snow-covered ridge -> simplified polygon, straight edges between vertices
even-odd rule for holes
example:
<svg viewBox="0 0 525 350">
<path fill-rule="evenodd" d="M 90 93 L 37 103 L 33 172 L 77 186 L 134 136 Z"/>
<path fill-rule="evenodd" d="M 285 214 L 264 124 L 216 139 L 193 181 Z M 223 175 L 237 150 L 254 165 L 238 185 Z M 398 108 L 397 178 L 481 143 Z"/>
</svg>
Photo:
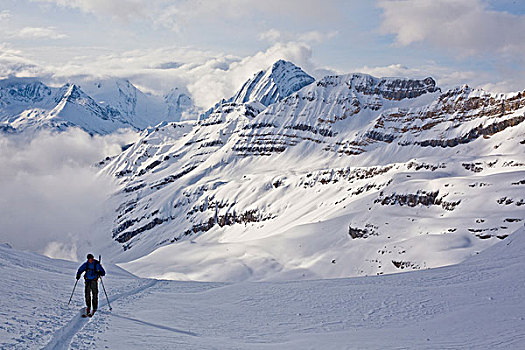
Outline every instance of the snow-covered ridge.
<svg viewBox="0 0 525 350">
<path fill-rule="evenodd" d="M 177 279 L 217 280 L 253 280 L 337 277 L 387 273 L 440 266 L 458 262 L 504 238 L 525 220 L 522 211 L 525 197 L 519 187 L 525 175 L 524 143 L 525 99 L 521 93 L 498 95 L 460 88 L 441 93 L 432 79 L 377 78 L 359 73 L 321 79 L 268 106 L 258 102 L 222 102 L 207 118 L 196 123 L 169 123 L 146 134 L 135 144 L 105 165 L 102 171 L 116 176 L 122 188 L 114 197 L 116 203 L 112 226 L 105 228 L 122 247 L 121 251 L 112 251 L 120 262 L 139 258 L 162 246 L 169 245 L 171 254 L 178 257 L 164 275 Z"/>
</svg>

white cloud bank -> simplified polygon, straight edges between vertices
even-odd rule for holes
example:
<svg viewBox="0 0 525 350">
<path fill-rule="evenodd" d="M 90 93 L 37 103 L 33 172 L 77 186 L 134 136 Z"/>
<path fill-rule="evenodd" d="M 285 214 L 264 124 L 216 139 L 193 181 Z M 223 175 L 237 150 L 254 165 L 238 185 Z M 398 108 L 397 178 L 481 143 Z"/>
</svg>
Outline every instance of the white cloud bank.
<svg viewBox="0 0 525 350">
<path fill-rule="evenodd" d="M 396 44 L 403 46 L 419 42 L 426 41 L 442 49 L 452 50 L 459 55 L 472 55 L 482 53 L 498 53 L 508 54 L 525 53 L 525 16 L 490 10 L 486 2 L 479 0 L 380 0 L 377 5 L 383 10 L 383 21 L 380 28 L 383 33 L 395 35 Z"/>
<path fill-rule="evenodd" d="M 63 39 L 68 37 L 66 34 L 60 33 L 53 27 L 25 27 L 16 32 L 9 35 L 12 37 L 22 39 L 50 39 L 54 40 L 59 39 Z"/>
<path fill-rule="evenodd" d="M 66 132 L 60 133 L 43 132 L 31 138 L 25 135 L 0 135 L 0 191 L 1 195 L 0 200 L 0 241 L 9 243 L 16 248 L 42 252 L 54 257 L 77 260 L 76 248 L 79 242 L 89 239 L 92 226 L 104 213 L 104 202 L 115 187 L 111 179 L 100 176 L 92 164 L 108 155 L 119 153 L 121 145 L 135 136 L 131 133 L 120 133 L 104 137 L 93 137 L 78 129 L 70 129 Z"/>
<path fill-rule="evenodd" d="M 190 48 L 170 47 L 148 50 L 135 50 L 120 52 L 100 53 L 93 49 L 93 56 L 81 56 L 69 57 L 64 64 L 57 66 L 50 64 L 43 66 L 35 60 L 28 59 L 21 51 L 0 45 L 0 77 L 9 75 L 42 77 L 46 82 L 58 85 L 71 81 L 83 80 L 87 76 L 112 76 L 128 79 L 135 85 L 144 91 L 162 94 L 175 87 L 183 87 L 190 92 L 196 104 L 203 108 L 208 108 L 223 98 L 229 98 L 248 79 L 260 70 L 265 69 L 279 59 L 290 60 L 311 74 L 318 77 L 326 72 L 319 71 L 312 57 L 311 46 L 303 42 L 278 42 L 266 49 L 244 57 Z M 64 57 L 71 54 L 71 49 L 54 48 L 54 54 Z"/>
</svg>

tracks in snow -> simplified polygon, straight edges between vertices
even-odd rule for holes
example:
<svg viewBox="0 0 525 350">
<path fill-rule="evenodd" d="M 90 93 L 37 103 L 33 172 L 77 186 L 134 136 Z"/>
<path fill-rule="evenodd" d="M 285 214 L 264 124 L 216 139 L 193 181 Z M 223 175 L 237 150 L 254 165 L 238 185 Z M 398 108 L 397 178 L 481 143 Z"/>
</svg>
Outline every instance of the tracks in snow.
<svg viewBox="0 0 525 350">
<path fill-rule="evenodd" d="M 82 318 L 81 315 L 84 309 L 83 307 L 66 325 L 54 333 L 51 341 L 42 350 L 57 350 L 68 349 L 71 342 L 75 334 L 79 332 L 89 322 L 90 318 Z M 152 287 L 158 283 L 158 280 L 153 280 L 145 284 L 132 290 L 114 295 L 109 298 L 110 302 L 126 297 L 137 294 L 147 289 Z M 107 305 L 107 300 L 101 300 L 100 307 Z"/>
</svg>

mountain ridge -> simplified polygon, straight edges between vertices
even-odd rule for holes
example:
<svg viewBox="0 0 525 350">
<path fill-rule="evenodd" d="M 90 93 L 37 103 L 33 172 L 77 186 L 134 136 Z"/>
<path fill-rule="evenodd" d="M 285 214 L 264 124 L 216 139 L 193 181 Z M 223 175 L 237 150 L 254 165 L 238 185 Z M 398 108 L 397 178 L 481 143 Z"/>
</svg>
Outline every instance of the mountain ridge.
<svg viewBox="0 0 525 350">
<path fill-rule="evenodd" d="M 124 152 L 104 165 L 100 171 L 115 176 L 121 188 L 114 196 L 116 212 L 108 216 L 113 238 L 121 246 L 111 251 L 118 261 L 127 262 L 144 256 L 162 246 L 173 245 L 173 251 L 188 258 L 171 267 L 177 278 L 213 280 L 216 269 L 231 269 L 231 278 L 256 280 L 286 276 L 297 278 L 343 277 L 387 273 L 441 266 L 458 262 L 502 239 L 524 219 L 519 210 L 525 199 L 514 192 L 525 173 L 523 155 L 525 99 L 521 93 L 501 95 L 476 90 L 454 89 L 442 92 L 431 78 L 419 79 L 377 78 L 362 73 L 326 77 L 306 86 L 273 104 L 224 102 L 205 118 L 195 123 L 170 123 L 149 132 Z M 211 254 L 206 268 L 190 258 Z M 190 262 L 207 272 L 203 274 L 184 265 Z M 249 274 L 256 269 L 261 274 Z M 224 246 L 232 253 L 224 253 Z"/>
</svg>

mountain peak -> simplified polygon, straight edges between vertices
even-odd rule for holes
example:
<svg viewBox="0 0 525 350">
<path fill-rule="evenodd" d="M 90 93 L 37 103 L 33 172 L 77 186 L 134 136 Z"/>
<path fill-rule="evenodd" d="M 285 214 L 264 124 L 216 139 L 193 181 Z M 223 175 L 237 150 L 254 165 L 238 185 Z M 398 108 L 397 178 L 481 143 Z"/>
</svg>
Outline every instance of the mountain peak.
<svg viewBox="0 0 525 350">
<path fill-rule="evenodd" d="M 272 70 L 278 69 L 279 68 L 285 66 L 297 67 L 292 62 L 283 60 L 284 59 L 279 59 L 278 61 L 274 62 L 272 66 L 271 67 Z"/>
<path fill-rule="evenodd" d="M 244 103 L 250 101 L 257 101 L 266 106 L 279 101 L 313 82 L 314 78 L 309 75 L 300 68 L 292 63 L 281 59 L 277 61 L 270 67 L 265 70 L 259 72 L 252 78 L 245 82 L 239 91 L 233 96 L 232 101 L 238 103 Z"/>
</svg>

